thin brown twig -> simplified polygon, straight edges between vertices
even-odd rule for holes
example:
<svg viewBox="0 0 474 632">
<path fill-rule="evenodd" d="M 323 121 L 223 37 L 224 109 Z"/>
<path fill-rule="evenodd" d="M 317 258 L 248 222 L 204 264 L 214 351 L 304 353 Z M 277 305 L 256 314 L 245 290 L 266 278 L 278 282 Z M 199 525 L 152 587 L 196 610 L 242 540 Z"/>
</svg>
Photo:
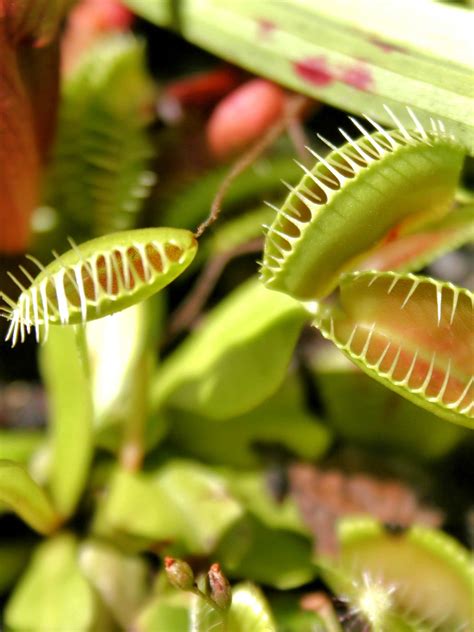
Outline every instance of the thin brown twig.
<svg viewBox="0 0 474 632">
<path fill-rule="evenodd" d="M 300 116 L 310 102 L 310 98 L 300 95 L 291 95 L 287 100 L 285 110 L 283 116 L 272 126 L 269 129 L 263 137 L 250 147 L 251 148 L 236 160 L 223 180 L 212 202 L 210 213 L 207 219 L 199 225 L 195 233 L 197 239 L 204 233 L 206 229 L 216 221 L 219 216 L 221 210 L 222 202 L 229 188 L 237 176 L 241 173 L 261 155 L 287 128 L 289 124 Z"/>
<path fill-rule="evenodd" d="M 257 238 L 244 244 L 239 245 L 210 259 L 205 266 L 202 271 L 189 295 L 185 300 L 177 309 L 171 317 L 171 324 L 168 333 L 168 338 L 174 337 L 182 331 L 188 329 L 198 316 L 201 311 L 203 306 L 212 292 L 225 266 L 234 258 L 242 255 L 261 251 L 263 244 L 263 238 Z"/>
</svg>

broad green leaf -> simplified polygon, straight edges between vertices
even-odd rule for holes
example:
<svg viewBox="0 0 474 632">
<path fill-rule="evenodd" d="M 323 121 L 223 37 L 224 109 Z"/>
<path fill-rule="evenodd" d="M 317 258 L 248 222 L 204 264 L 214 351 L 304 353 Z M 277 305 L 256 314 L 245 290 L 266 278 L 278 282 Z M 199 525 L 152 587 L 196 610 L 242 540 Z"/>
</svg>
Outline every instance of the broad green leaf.
<svg viewBox="0 0 474 632">
<path fill-rule="evenodd" d="M 42 432 L 27 430 L 11 429 L 13 430 L 0 430 L 0 460 L 8 460 L 18 462 L 23 464 L 27 463 L 32 455 L 44 440 L 44 435 Z"/>
<path fill-rule="evenodd" d="M 230 465 L 238 467 L 253 467 L 262 463 L 265 444 L 270 448 L 276 445 L 305 459 L 314 459 L 320 457 L 327 449 L 329 442 L 328 432 L 315 416 L 311 415 L 301 407 L 280 408 L 269 400 L 247 413 L 221 422 L 186 411 L 174 410 L 167 411 L 170 422 L 169 436 L 172 443 L 188 454 L 210 463 Z"/>
<path fill-rule="evenodd" d="M 266 527 L 273 529 L 278 529 L 295 532 L 300 535 L 308 535 L 309 531 L 303 523 L 300 513 L 290 493 L 282 500 L 277 500 L 273 498 L 267 469 L 248 471 L 223 467 L 218 470 L 219 474 L 224 477 L 230 491 L 243 505 L 253 515 Z"/>
<path fill-rule="evenodd" d="M 26 572 L 18 584 L 6 607 L 5 622 L 8 628 L 14 630 L 40 630 L 45 631 L 74 630 L 74 632 L 88 632 L 92 630 L 97 616 L 95 599 L 92 589 L 80 572 L 77 561 L 78 549 L 77 542 L 71 534 L 62 533 L 46 541 L 38 547 Z M 101 632 L 106 632 L 110 629 L 104 627 Z"/>
<path fill-rule="evenodd" d="M 311 581 L 317 575 L 317 570 L 312 562 L 311 545 L 310 539 L 290 531 L 268 527 L 251 515 L 247 515 L 231 526 L 217 546 L 216 554 L 222 565 L 226 574 L 234 578 L 249 579 L 283 590 L 295 588 Z"/>
<path fill-rule="evenodd" d="M 314 323 L 328 339 L 332 340 L 346 355 L 372 377 L 419 405 L 452 422 L 473 427 L 472 393 L 474 382 L 472 375 L 474 348 L 472 321 L 473 293 L 448 283 L 409 274 L 363 272 L 344 275 L 340 286 L 339 303 L 333 307 L 322 307 Z"/>
<path fill-rule="evenodd" d="M 143 474 L 134 474 L 118 471 L 112 481 L 106 501 L 105 512 L 106 519 L 112 527 L 128 533 L 146 538 L 175 542 L 189 552 L 197 554 L 209 554 L 224 531 L 242 515 L 243 510 L 239 503 L 229 494 L 225 484 L 225 480 L 211 470 L 196 463 L 183 461 L 170 461 L 153 473 Z"/>
<path fill-rule="evenodd" d="M 236 586 L 232 592 L 232 604 L 228 616 L 228 632 L 248 632 L 250 629 L 254 632 L 276 632 L 277 629 L 269 605 L 260 589 L 251 583 L 245 582 Z"/>
<path fill-rule="evenodd" d="M 375 249 L 368 258 L 364 260 L 356 267 L 360 270 L 370 270 L 407 272 L 419 270 L 447 252 L 474 241 L 474 205 L 469 205 L 452 211 L 442 219 L 424 226 L 415 232 L 400 237 Z"/>
<path fill-rule="evenodd" d="M 135 227 L 138 212 L 154 181 L 154 175 L 146 167 L 153 152 L 144 128 L 150 118 L 154 89 L 146 70 L 143 44 L 130 34 L 113 34 L 100 39 L 83 57 L 71 73 L 64 78 L 56 143 L 46 183 L 45 203 L 57 209 L 75 225 L 74 235 L 81 234 L 84 239 Z"/>
<path fill-rule="evenodd" d="M 94 428 L 97 442 L 102 446 L 116 451 L 122 442 L 126 445 L 122 448 L 129 453 L 131 463 L 139 459 L 142 452 L 149 401 L 148 392 L 150 376 L 154 363 L 155 353 L 156 323 L 162 321 L 163 302 L 160 293 L 152 299 L 139 303 L 108 318 L 93 321 L 87 325 L 87 340 L 91 369 L 91 379 L 94 408 Z M 158 435 L 157 423 L 154 428 Z"/>
<path fill-rule="evenodd" d="M 85 342 L 80 330 L 69 327 L 56 327 L 51 330 L 48 340 L 41 349 L 40 360 L 42 374 L 48 396 L 51 439 L 50 443 L 51 455 L 50 484 L 52 498 L 59 513 L 66 518 L 73 513 L 82 493 L 88 474 L 93 452 L 93 409 L 87 363 Z"/>
<path fill-rule="evenodd" d="M 156 597 L 146 607 L 137 620 L 133 629 L 139 632 L 156 632 L 160 631 L 185 632 L 189 632 L 189 619 L 188 610 L 178 605 L 164 603 L 160 597 Z"/>
<path fill-rule="evenodd" d="M 441 531 L 415 526 L 400 534 L 391 534 L 371 518 L 346 518 L 339 523 L 340 554 L 337 562 L 321 561 L 322 575 L 336 594 L 345 594 L 351 607 L 359 608 L 364 602 L 369 604 L 368 595 L 385 594 L 386 602 L 382 614 L 397 615 L 408 620 L 421 621 L 427 626 L 427 630 L 437 629 L 441 632 L 450 632 L 457 629 L 470 629 L 473 623 L 472 600 L 474 589 L 474 574 L 469 552 L 456 541 Z"/>
<path fill-rule="evenodd" d="M 305 459 L 317 459 L 326 451 L 330 439 L 325 428 L 319 423 L 317 418 L 306 410 L 301 385 L 295 376 L 289 376 L 275 394 L 254 409 L 242 415 L 228 419 L 223 423 L 185 411 L 177 410 L 168 410 L 170 441 L 188 454 L 211 463 L 244 467 L 254 467 L 262 463 L 266 458 L 265 447 L 271 451 L 274 446 L 287 450 Z M 211 435 L 213 440 L 209 441 Z"/>
<path fill-rule="evenodd" d="M 154 405 L 164 404 L 216 419 L 225 419 L 247 412 L 274 393 L 283 380 L 298 335 L 304 322 L 308 317 L 301 305 L 288 297 L 266 290 L 255 279 L 251 279 L 232 293 L 209 314 L 201 328 L 193 333 L 163 364 L 156 376 L 153 397 Z"/>
<path fill-rule="evenodd" d="M 243 583 L 236 586 L 232 592 L 232 604 L 228 612 L 224 612 L 213 608 L 203 599 L 199 597 L 194 598 L 191 610 L 191 623 L 190 628 L 191 632 L 248 632 L 277 632 L 270 608 L 261 591 L 254 585 L 250 583 Z"/>
<path fill-rule="evenodd" d="M 109 609 L 117 623 L 124 629 L 130 629 L 140 607 L 144 604 L 148 591 L 148 576 L 149 570 L 144 560 L 136 556 L 128 556 L 106 544 L 89 540 L 81 545 L 79 551 L 79 566 L 84 575 L 95 589 L 104 603 Z"/>
<path fill-rule="evenodd" d="M 336 435 L 354 445 L 388 453 L 403 453 L 419 459 L 438 459 L 449 453 L 469 434 L 469 430 L 453 424 L 442 424 L 432 412 L 423 409 L 364 374 L 345 358 L 337 348 L 333 346 L 325 350 L 318 349 L 313 362 L 313 368 L 316 386 L 320 395 L 325 413 L 324 417 L 331 429 L 335 431 Z"/>
<path fill-rule="evenodd" d="M 206 632 L 210 630 L 213 632 L 227 632 L 227 617 L 225 612 L 213 607 L 204 599 L 196 595 L 195 595 L 192 602 L 190 613 L 190 624 L 189 628 L 190 632 Z"/>
<path fill-rule="evenodd" d="M 44 490 L 35 482 L 21 465 L 11 461 L 1 460 L 0 465 L 0 502 L 4 503 L 36 531 L 45 534 L 50 533 L 56 529 L 60 520 Z"/>
<path fill-rule="evenodd" d="M 356 3 L 340 0 L 328 3 L 324 0 L 293 0 L 263 4 L 237 0 L 188 0 L 179 12 L 179 22 L 171 4 L 153 0 L 127 0 L 126 5 L 154 23 L 172 28 L 178 24 L 181 32 L 188 40 L 232 62 L 331 105 L 357 113 L 371 113 L 382 122 L 389 122 L 381 106 L 385 104 L 395 110 L 405 104 L 447 120 L 459 138 L 474 152 L 474 128 L 472 113 L 474 91 L 472 83 L 474 60 L 471 43 L 474 26 L 474 15 L 462 8 L 432 2 L 401 0 L 396 3 L 362 0 Z"/>
</svg>

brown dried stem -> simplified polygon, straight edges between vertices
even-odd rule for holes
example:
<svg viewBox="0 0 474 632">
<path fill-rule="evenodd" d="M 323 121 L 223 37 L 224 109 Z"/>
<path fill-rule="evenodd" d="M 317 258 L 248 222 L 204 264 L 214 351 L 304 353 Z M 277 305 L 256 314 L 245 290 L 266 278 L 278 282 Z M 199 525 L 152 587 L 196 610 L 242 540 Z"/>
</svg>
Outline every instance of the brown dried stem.
<svg viewBox="0 0 474 632">
<path fill-rule="evenodd" d="M 208 218 L 200 224 L 194 235 L 198 238 L 204 233 L 206 229 L 216 221 L 220 214 L 223 199 L 235 178 L 253 163 L 268 147 L 272 145 L 283 132 L 300 117 L 310 102 L 308 98 L 301 95 L 291 95 L 287 99 L 283 116 L 272 126 L 268 130 L 264 136 L 251 146 L 249 150 L 242 155 L 238 157 L 223 180 L 213 200 Z"/>
</svg>

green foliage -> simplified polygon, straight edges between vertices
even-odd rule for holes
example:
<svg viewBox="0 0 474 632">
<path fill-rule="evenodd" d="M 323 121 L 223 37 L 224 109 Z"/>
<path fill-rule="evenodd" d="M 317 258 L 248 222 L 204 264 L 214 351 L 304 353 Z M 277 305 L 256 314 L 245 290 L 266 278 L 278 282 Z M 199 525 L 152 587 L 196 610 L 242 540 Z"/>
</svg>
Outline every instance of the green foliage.
<svg viewBox="0 0 474 632">
<path fill-rule="evenodd" d="M 29 475 L 27 471 L 20 465 L 12 461 L 2 460 L 0 464 L 0 502 L 4 503 L 23 519 L 27 523 L 39 532 L 46 534 L 51 532 L 58 526 L 59 518 L 44 491 Z"/>
<path fill-rule="evenodd" d="M 189 553 L 204 554 L 211 551 L 222 534 L 242 513 L 242 509 L 238 502 L 227 493 L 225 481 L 215 473 L 195 463 L 183 461 L 171 461 L 151 474 L 132 474 L 122 471 L 117 471 L 112 479 L 107 500 L 103 508 L 105 524 L 113 528 L 152 540 L 168 540 L 175 541 Z M 194 529 L 188 529 L 191 521 Z"/>
<path fill-rule="evenodd" d="M 305 459 L 316 459 L 324 453 L 329 443 L 328 433 L 320 421 L 305 410 L 298 382 L 295 377 L 292 384 L 285 384 L 277 393 L 249 412 L 223 420 L 212 419 L 190 412 L 176 409 L 167 411 L 170 424 L 169 438 L 173 445 L 191 455 L 207 462 L 245 468 L 257 466 L 263 461 L 258 449 L 259 445 L 275 444 Z M 208 440 L 212 435 L 212 443 Z"/>
<path fill-rule="evenodd" d="M 6 612 L 6 623 L 13 630 L 37 629 L 42 630 L 64 630 L 68 628 L 80 631 L 97 630 L 101 629 L 93 626 L 98 606 L 93 590 L 79 569 L 77 558 L 77 541 L 70 533 L 62 533 L 41 544 L 35 553 L 31 564 L 16 589 L 8 605 Z"/>
<path fill-rule="evenodd" d="M 62 212 L 83 238 L 135 227 L 137 214 L 154 181 L 154 175 L 146 168 L 153 151 L 144 127 L 150 119 L 154 87 L 146 73 L 143 43 L 130 35 L 109 35 L 101 39 L 82 57 L 63 82 L 58 134 L 46 184 L 44 203 Z"/>
<path fill-rule="evenodd" d="M 255 586 L 249 583 L 241 583 L 234 588 L 232 596 L 232 604 L 228 613 L 219 612 L 203 599 L 199 597 L 195 598 L 191 612 L 191 632 L 206 632 L 211 629 L 217 632 L 245 632 L 250 629 L 259 632 L 277 632 L 270 609 L 261 591 Z"/>
<path fill-rule="evenodd" d="M 99 594 L 102 600 L 109 608 L 114 615 L 117 623 L 124 629 L 129 628 L 145 602 L 148 591 L 148 569 L 144 560 L 133 556 L 124 555 L 111 546 L 96 541 L 86 541 L 80 546 L 79 555 L 79 564 L 82 572 Z"/>
<path fill-rule="evenodd" d="M 297 337 L 303 324 L 308 317 L 303 308 L 294 300 L 268 291 L 252 279 L 237 290 L 218 306 L 208 317 L 205 322 L 161 368 L 157 375 L 154 396 L 155 401 L 216 419 L 224 419 L 241 414 L 255 407 L 275 391 L 283 380 Z"/>
<path fill-rule="evenodd" d="M 42 375 L 49 396 L 50 432 L 50 478 L 49 483 L 54 504 L 63 517 L 68 517 L 74 512 L 86 482 L 93 454 L 93 409 L 87 363 L 87 359 L 81 352 L 81 331 L 74 332 L 72 328 L 55 328 L 51 333 L 46 343 L 41 350 Z M 73 435 L 75 442 L 70 442 Z"/>
<path fill-rule="evenodd" d="M 332 347 L 318 354 L 314 360 L 314 377 L 323 402 L 327 422 L 337 435 L 352 444 L 370 449 L 398 455 L 404 453 L 419 460 L 428 460 L 439 459 L 451 452 L 454 447 L 467 438 L 469 432 L 456 425 L 440 423 L 438 417 L 431 412 L 418 406 L 359 371 L 336 348 Z"/>
</svg>

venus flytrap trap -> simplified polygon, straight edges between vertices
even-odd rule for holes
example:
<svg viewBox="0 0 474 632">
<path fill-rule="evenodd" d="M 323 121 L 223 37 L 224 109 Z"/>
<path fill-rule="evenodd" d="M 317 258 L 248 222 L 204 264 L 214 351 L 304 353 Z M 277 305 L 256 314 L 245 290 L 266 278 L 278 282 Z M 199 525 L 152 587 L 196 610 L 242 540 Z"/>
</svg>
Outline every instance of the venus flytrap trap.
<svg viewBox="0 0 474 632">
<path fill-rule="evenodd" d="M 50 324 L 80 324 L 115 313 L 149 297 L 170 283 L 190 264 L 196 252 L 197 243 L 192 233 L 184 230 L 161 228 L 150 228 L 107 235 L 76 246 L 57 258 L 45 268 L 38 262 L 41 272 L 34 279 L 25 269 L 21 268 L 31 285 L 26 287 L 10 273 L 11 277 L 22 291 L 16 303 L 2 295 L 11 308 L 3 310 L 11 322 L 6 338 L 14 346 L 19 339 L 23 342 L 27 333 L 34 329 L 37 341 L 46 339 Z"/>
<path fill-rule="evenodd" d="M 354 125 L 363 135 L 355 142 L 344 130 L 340 130 L 347 143 L 338 149 L 329 143 L 331 151 L 326 158 L 310 150 L 318 161 L 312 171 L 301 165 L 305 175 L 298 185 L 290 189 L 290 193 L 268 229 L 261 275 L 262 280 L 267 287 L 285 292 L 301 300 L 316 300 L 329 294 L 337 285 L 341 273 L 355 267 L 361 259 L 384 240 L 407 232 L 414 227 L 448 212 L 453 200 L 465 151 L 446 130 L 441 122 L 433 122 L 431 130 L 426 131 L 413 113 L 416 128 L 408 131 L 392 113 L 397 128 L 389 133 L 368 118 L 375 131 L 371 134 L 353 118 Z"/>
<path fill-rule="evenodd" d="M 348 623 L 353 617 L 360 617 L 368 623 L 374 632 L 399 631 L 447 632 L 469 630 L 472 623 L 472 592 L 474 588 L 474 575 L 468 551 L 452 538 L 440 531 L 419 526 L 415 526 L 399 533 L 391 533 L 373 519 L 360 517 L 350 517 L 339 522 L 338 535 L 341 549 L 337 559 L 331 560 L 320 558 L 319 562 L 323 578 L 346 606 Z"/>
<path fill-rule="evenodd" d="M 347 142 L 340 150 L 325 141 L 332 150 L 326 158 L 312 152 L 319 161 L 311 171 L 302 165 L 305 176 L 290 192 L 267 232 L 261 278 L 266 287 L 284 292 L 303 302 L 316 317 L 313 324 L 363 370 L 387 386 L 420 405 L 453 422 L 472 427 L 474 379 L 472 375 L 472 324 L 473 293 L 456 286 L 413 275 L 371 271 L 348 274 L 375 251 L 384 261 L 384 246 L 391 248 L 436 219 L 441 226 L 449 225 L 449 215 L 442 219 L 452 207 L 464 153 L 463 147 L 446 131 L 442 122 L 431 120 L 431 128 L 427 131 L 410 109 L 415 128 L 408 131 L 393 113 L 389 112 L 397 127 L 389 132 L 368 118 L 375 130 L 371 135 L 357 120 L 352 121 L 363 136 L 356 142 L 341 129 Z M 431 258 L 450 237 L 443 235 L 435 246 L 432 239 L 419 241 L 416 248 L 406 249 L 398 263 L 405 269 L 411 265 L 415 268 Z M 339 302 L 323 301 L 339 285 Z"/>
</svg>

